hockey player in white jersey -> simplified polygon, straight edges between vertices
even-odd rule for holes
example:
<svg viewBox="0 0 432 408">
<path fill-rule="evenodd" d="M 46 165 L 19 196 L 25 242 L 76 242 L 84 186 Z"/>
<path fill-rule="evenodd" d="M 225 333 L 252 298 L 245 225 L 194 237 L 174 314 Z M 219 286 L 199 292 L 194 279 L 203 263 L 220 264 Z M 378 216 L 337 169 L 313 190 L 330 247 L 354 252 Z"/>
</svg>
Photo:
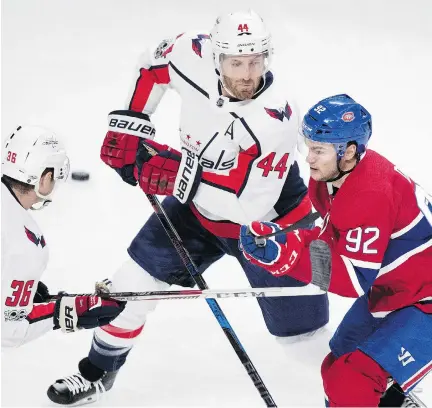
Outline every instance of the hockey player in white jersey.
<svg viewBox="0 0 432 408">
<path fill-rule="evenodd" d="M 254 11 L 232 13 L 218 18 L 211 33 L 187 32 L 165 41 L 144 53 L 139 62 L 138 76 L 134 78 L 132 91 L 123 110 L 111 112 L 108 118 L 109 128 L 101 150 L 101 159 L 117 171 L 124 181 L 134 186 L 138 185 L 146 193 L 169 196 L 163 202 L 165 210 L 200 272 L 226 254 L 236 257 L 253 287 L 267 286 L 293 286 L 301 288 L 302 284 L 294 279 L 276 278 L 245 261 L 238 249 L 240 224 L 256 219 L 276 221 L 287 226 L 306 216 L 311 210 L 311 205 L 294 156 L 297 138 L 298 121 L 286 95 L 281 95 L 270 68 L 273 52 L 271 37 L 261 18 Z M 95 400 L 99 392 L 110 388 L 118 371 L 143 329 L 148 313 L 155 308 L 157 301 L 128 302 L 120 316 L 104 328 L 96 329 L 89 355 L 79 363 L 79 373 L 56 381 L 48 390 L 49 399 L 60 404 L 77 404 Z M 194 283 L 156 216 L 152 215 L 132 242 L 128 250 L 130 258 L 112 277 L 113 291 L 143 291 L 167 289 L 171 283 L 192 288 Z M 275 336 L 306 337 L 328 322 L 328 301 L 326 295 L 258 299 L 268 331 Z M 160 143 L 155 141 L 156 130 L 150 119 L 167 88 L 175 89 L 182 99 L 179 136 L 181 153 L 162 143 L 165 135 L 157 134 Z M 172 120 L 170 112 L 165 112 L 166 120 Z M 126 202 L 124 208 L 115 212 L 129 211 Z"/>
<path fill-rule="evenodd" d="M 69 170 L 69 160 L 58 138 L 50 131 L 43 128 L 31 126 L 19 126 L 7 139 L 3 150 L 1 203 L 2 207 L 1 244 L 1 265 L 2 321 L 1 325 L 2 349 L 19 346 L 38 337 L 51 330 L 59 328 L 66 333 L 75 331 L 82 328 L 92 328 L 108 323 L 118 315 L 125 306 L 121 303 L 103 300 L 97 296 L 60 297 L 56 300 L 46 300 L 49 295 L 47 287 L 39 280 L 48 263 L 48 245 L 39 227 L 28 210 L 42 208 L 52 200 L 53 192 L 56 186 L 67 179 Z"/>
</svg>

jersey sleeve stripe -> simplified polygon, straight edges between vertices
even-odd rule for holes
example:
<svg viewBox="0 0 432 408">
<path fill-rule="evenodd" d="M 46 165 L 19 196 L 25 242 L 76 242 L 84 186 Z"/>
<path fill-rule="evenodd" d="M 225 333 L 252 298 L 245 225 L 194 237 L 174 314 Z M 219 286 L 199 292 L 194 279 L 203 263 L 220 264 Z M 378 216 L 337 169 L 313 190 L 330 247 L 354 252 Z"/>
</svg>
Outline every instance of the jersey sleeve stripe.
<svg viewBox="0 0 432 408">
<path fill-rule="evenodd" d="M 372 269 L 376 270 L 380 269 L 381 265 L 381 263 L 371 262 L 366 261 L 358 260 L 351 258 L 347 257 L 348 260 L 356 267 L 364 268 L 368 269 Z"/>
<path fill-rule="evenodd" d="M 378 271 L 380 267 L 379 263 L 370 262 L 353 259 L 349 257 L 344 256 L 346 260 L 350 262 L 353 266 L 358 281 L 364 293 L 368 291 L 373 284 L 378 274 Z"/>
<path fill-rule="evenodd" d="M 168 65 L 160 65 L 158 66 L 153 66 L 147 69 L 143 67 L 140 71 L 140 75 L 137 80 L 135 88 L 130 102 L 129 109 L 134 111 L 141 112 L 143 111 L 147 102 L 150 97 L 154 84 L 168 84 L 170 81 Z"/>
<path fill-rule="evenodd" d="M 426 364 L 418 371 L 406 381 L 405 382 L 401 384 L 401 388 L 406 392 L 410 389 L 423 378 L 432 370 L 432 359 L 430 362 Z"/>
<path fill-rule="evenodd" d="M 32 309 L 30 313 L 27 315 L 26 320 L 31 324 L 35 323 L 42 320 L 48 319 L 53 317 L 55 308 L 55 302 L 50 302 L 46 303 L 34 304 Z"/>
<path fill-rule="evenodd" d="M 354 290 L 357 294 L 359 298 L 360 297 L 364 295 L 364 291 L 360 283 L 356 272 L 353 264 L 351 263 L 349 258 L 343 255 L 340 255 L 343 262 L 347 271 Z"/>
<path fill-rule="evenodd" d="M 415 219 L 409 224 L 405 227 L 400 230 L 395 232 L 392 234 L 391 234 L 390 238 L 393 239 L 397 238 L 403 235 L 410 230 L 416 226 L 420 221 L 423 217 L 423 215 L 420 211 L 419 213 Z"/>
<path fill-rule="evenodd" d="M 432 246 L 432 239 L 429 239 L 428 241 L 421 245 L 420 245 L 413 249 L 409 251 L 404 253 L 389 264 L 380 269 L 379 273 L 377 277 L 378 278 L 392 271 L 401 265 L 413 256 L 426 250 Z"/>
</svg>

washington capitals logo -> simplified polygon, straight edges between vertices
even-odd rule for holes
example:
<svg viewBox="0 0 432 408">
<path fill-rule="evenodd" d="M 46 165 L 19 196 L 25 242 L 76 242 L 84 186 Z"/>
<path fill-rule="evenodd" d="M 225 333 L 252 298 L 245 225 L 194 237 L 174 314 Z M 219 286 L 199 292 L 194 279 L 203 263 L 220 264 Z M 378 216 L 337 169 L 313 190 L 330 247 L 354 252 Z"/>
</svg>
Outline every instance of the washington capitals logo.
<svg viewBox="0 0 432 408">
<path fill-rule="evenodd" d="M 169 44 L 167 44 L 167 48 L 165 48 L 161 54 L 161 56 L 165 58 L 167 55 L 168 54 L 172 51 L 174 44 L 172 44 L 168 47 Z"/>
<path fill-rule="evenodd" d="M 29 240 L 35 244 L 37 246 L 40 244 L 42 248 L 44 248 L 46 244 L 45 240 L 42 234 L 40 238 L 26 227 L 23 228 L 25 228 L 25 232 Z"/>
<path fill-rule="evenodd" d="M 204 34 L 200 34 L 196 36 L 198 37 L 193 39 L 192 40 L 192 48 L 195 53 L 200 57 L 202 58 L 202 40 L 206 40 L 210 38 L 209 35 Z"/>
<path fill-rule="evenodd" d="M 164 39 L 159 45 L 156 49 L 154 53 L 154 59 L 163 58 L 161 57 L 166 58 L 167 56 L 172 50 L 174 46 L 174 42 L 184 34 L 185 33 L 180 33 L 182 34 L 177 35 L 175 39 L 169 38 L 171 39 Z"/>
<path fill-rule="evenodd" d="M 288 121 L 289 120 L 292 114 L 292 110 L 288 103 L 287 102 L 284 109 L 278 109 L 264 108 L 269 115 L 273 118 L 283 121 L 284 117 L 286 117 Z"/>
</svg>

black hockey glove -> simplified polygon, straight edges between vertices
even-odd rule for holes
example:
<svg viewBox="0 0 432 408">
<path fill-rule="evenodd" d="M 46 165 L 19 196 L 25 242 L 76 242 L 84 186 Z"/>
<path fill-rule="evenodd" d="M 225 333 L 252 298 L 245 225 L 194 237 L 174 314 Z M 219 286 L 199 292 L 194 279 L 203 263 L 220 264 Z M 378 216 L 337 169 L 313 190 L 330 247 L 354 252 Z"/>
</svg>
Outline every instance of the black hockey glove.
<svg viewBox="0 0 432 408">
<path fill-rule="evenodd" d="M 59 328 L 64 332 L 72 332 L 81 329 L 89 329 L 109 324 L 114 319 L 124 310 L 126 303 L 113 300 L 104 299 L 96 295 L 88 296 L 71 296 L 63 295 L 56 303 L 54 315 L 54 330 Z"/>
<path fill-rule="evenodd" d="M 33 303 L 44 303 L 50 300 L 50 296 L 49 291 L 46 285 L 41 281 L 39 281 L 38 284 L 36 292 L 33 299 Z"/>
</svg>

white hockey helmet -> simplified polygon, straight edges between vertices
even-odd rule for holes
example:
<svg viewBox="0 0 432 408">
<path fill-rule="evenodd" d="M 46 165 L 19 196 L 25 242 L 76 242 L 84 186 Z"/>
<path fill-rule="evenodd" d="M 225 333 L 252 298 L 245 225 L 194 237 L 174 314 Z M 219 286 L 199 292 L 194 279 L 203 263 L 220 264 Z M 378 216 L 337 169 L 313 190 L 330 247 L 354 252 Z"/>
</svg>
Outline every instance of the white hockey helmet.
<svg viewBox="0 0 432 408">
<path fill-rule="evenodd" d="M 259 54 L 264 54 L 266 59 L 264 75 L 269 69 L 273 51 L 270 32 L 267 29 L 261 17 L 253 10 L 230 13 L 217 18 L 215 25 L 210 34 L 215 65 L 219 72 L 221 72 L 221 61 L 224 55 L 229 56 L 235 56 Z"/>
<path fill-rule="evenodd" d="M 48 195 L 42 195 L 39 191 L 39 185 L 42 174 L 47 168 L 54 168 L 53 177 L 53 181 L 66 181 L 69 173 L 69 159 L 62 144 L 53 132 L 45 128 L 33 126 L 18 126 L 16 130 L 8 137 L 5 143 L 2 158 L 2 174 L 21 182 L 27 184 L 35 186 L 35 192 L 38 197 L 47 202 L 51 201 L 52 193 Z"/>
</svg>

